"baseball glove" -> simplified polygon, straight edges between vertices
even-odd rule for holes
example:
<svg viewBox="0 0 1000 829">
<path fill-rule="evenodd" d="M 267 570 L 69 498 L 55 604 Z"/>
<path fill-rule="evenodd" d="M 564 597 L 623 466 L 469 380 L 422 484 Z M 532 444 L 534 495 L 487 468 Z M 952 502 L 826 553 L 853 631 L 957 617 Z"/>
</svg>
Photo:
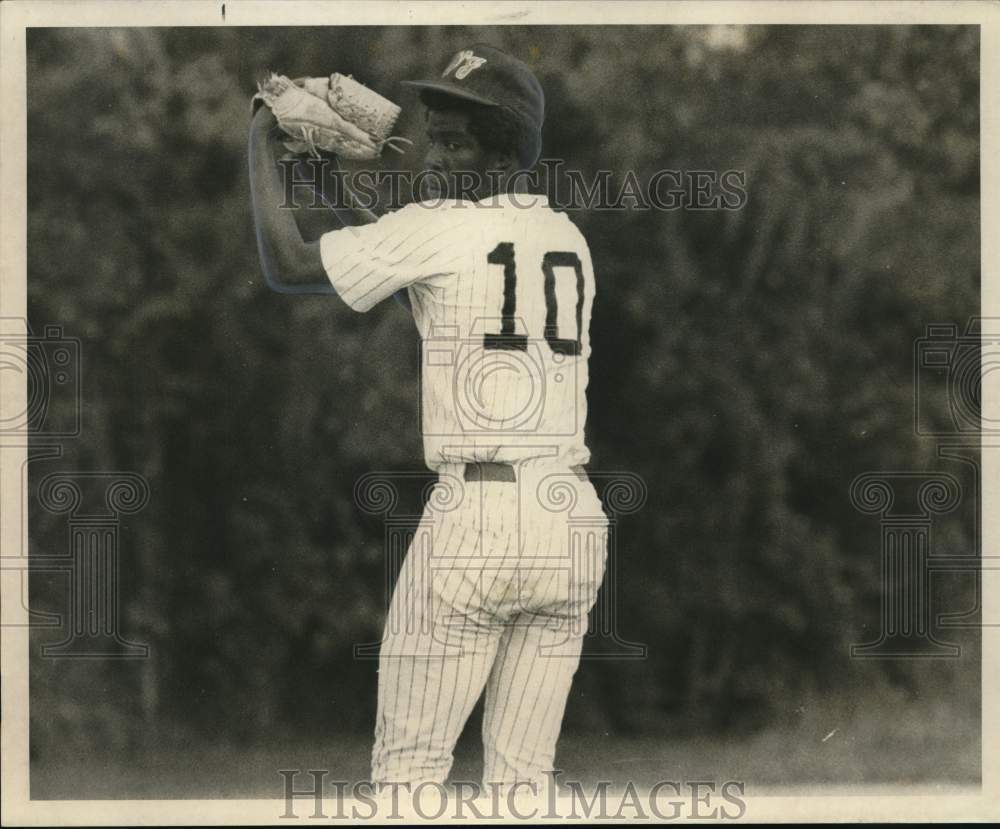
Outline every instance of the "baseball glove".
<svg viewBox="0 0 1000 829">
<path fill-rule="evenodd" d="M 253 102 L 261 101 L 271 109 L 281 128 L 289 138 L 284 145 L 293 152 L 302 154 L 307 152 L 318 157 L 321 149 L 347 159 L 372 159 L 378 157 L 386 146 L 401 153 L 400 143 L 411 143 L 405 138 L 389 135 L 401 111 L 398 106 L 350 77 L 335 73 L 325 78 L 309 78 L 293 81 L 284 76 L 273 74 L 259 86 Z"/>
</svg>

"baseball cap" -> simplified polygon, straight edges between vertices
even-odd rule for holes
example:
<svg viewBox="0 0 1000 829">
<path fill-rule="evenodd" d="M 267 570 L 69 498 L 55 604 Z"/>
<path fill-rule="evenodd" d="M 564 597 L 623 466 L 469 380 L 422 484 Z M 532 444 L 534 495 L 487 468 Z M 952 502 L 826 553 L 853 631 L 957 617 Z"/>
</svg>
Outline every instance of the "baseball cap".
<svg viewBox="0 0 1000 829">
<path fill-rule="evenodd" d="M 430 90 L 488 106 L 507 107 L 516 113 L 535 131 L 540 132 L 544 119 L 544 93 L 538 80 L 524 62 L 494 47 L 484 44 L 476 44 L 458 52 L 452 57 L 439 78 L 434 80 L 404 81 L 403 84 L 422 90 Z"/>
</svg>

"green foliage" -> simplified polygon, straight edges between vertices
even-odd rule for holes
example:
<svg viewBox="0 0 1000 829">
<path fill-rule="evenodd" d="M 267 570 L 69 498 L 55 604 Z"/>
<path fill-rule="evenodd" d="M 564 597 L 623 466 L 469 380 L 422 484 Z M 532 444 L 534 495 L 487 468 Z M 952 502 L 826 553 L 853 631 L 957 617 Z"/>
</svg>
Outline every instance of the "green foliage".
<svg viewBox="0 0 1000 829">
<path fill-rule="evenodd" d="M 417 411 L 418 340 L 411 321 L 391 303 L 362 318 L 331 297 L 280 296 L 267 291 L 257 263 L 246 178 L 245 142 L 253 83 L 269 68 L 295 75 L 348 71 L 404 104 L 403 130 L 419 141 L 401 167 L 419 163 L 420 110 L 397 81 L 433 72 L 455 48 L 481 39 L 509 49 L 531 62 L 549 93 L 544 154 L 587 172 L 608 168 L 618 183 L 630 169 L 643 181 L 661 168 L 744 171 L 748 201 L 741 211 L 577 211 L 573 216 L 590 242 L 599 284 L 592 334 L 589 438 L 596 469 L 630 469 L 648 481 L 649 505 L 622 525 L 619 574 L 623 636 L 650 644 L 650 660 L 639 665 L 585 660 L 567 725 L 602 723 L 613 729 L 752 728 L 787 716 L 801 696 L 896 684 L 912 689 L 978 687 L 968 661 L 930 671 L 849 662 L 848 646 L 871 637 L 878 611 L 878 526 L 851 509 L 847 485 L 860 471 L 934 467 L 933 445 L 913 435 L 912 343 L 930 322 L 962 322 L 979 308 L 978 153 L 978 34 L 972 27 L 649 28 L 31 30 L 28 43 L 29 312 L 34 326 L 56 323 L 83 340 L 84 432 L 60 460 L 38 464 L 35 477 L 57 468 L 136 470 L 151 482 L 152 503 L 123 527 L 125 631 L 152 646 L 152 659 L 124 666 L 35 662 L 33 690 L 53 719 L 35 717 L 35 750 L 52 750 L 72 733 L 112 746 L 177 731 L 215 740 L 267 738 L 278 732 L 371 728 L 375 665 L 352 659 L 352 645 L 379 639 L 383 598 L 382 527 L 353 507 L 353 483 L 371 469 L 421 469 Z M 34 550 L 64 545 L 60 521 L 37 515 L 31 524 Z M 967 508 L 947 531 L 954 552 L 972 548 L 972 516 Z M 34 599 L 55 603 L 60 586 L 39 581 Z"/>
</svg>

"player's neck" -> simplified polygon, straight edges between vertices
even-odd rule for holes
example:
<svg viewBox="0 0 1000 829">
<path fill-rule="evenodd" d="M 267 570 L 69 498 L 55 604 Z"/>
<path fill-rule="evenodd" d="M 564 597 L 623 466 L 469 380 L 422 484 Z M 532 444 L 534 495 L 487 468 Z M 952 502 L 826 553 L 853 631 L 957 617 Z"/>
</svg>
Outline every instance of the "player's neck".
<svg viewBox="0 0 1000 829">
<path fill-rule="evenodd" d="M 487 199 L 505 195 L 526 195 L 530 194 L 529 185 L 531 177 L 530 171 L 520 170 L 513 170 L 505 173 L 502 177 L 492 178 L 486 183 L 486 193 L 481 199 Z"/>
</svg>

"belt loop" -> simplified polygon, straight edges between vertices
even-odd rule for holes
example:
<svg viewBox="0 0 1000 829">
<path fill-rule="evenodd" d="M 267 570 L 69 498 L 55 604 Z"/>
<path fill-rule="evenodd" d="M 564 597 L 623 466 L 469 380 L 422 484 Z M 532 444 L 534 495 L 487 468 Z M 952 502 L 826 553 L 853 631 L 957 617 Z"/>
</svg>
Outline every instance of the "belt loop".
<svg viewBox="0 0 1000 829">
<path fill-rule="evenodd" d="M 514 468 L 511 464 L 494 462 L 480 462 L 478 463 L 466 463 L 464 473 L 464 480 L 468 482 L 505 482 L 514 483 L 517 479 Z"/>
</svg>

